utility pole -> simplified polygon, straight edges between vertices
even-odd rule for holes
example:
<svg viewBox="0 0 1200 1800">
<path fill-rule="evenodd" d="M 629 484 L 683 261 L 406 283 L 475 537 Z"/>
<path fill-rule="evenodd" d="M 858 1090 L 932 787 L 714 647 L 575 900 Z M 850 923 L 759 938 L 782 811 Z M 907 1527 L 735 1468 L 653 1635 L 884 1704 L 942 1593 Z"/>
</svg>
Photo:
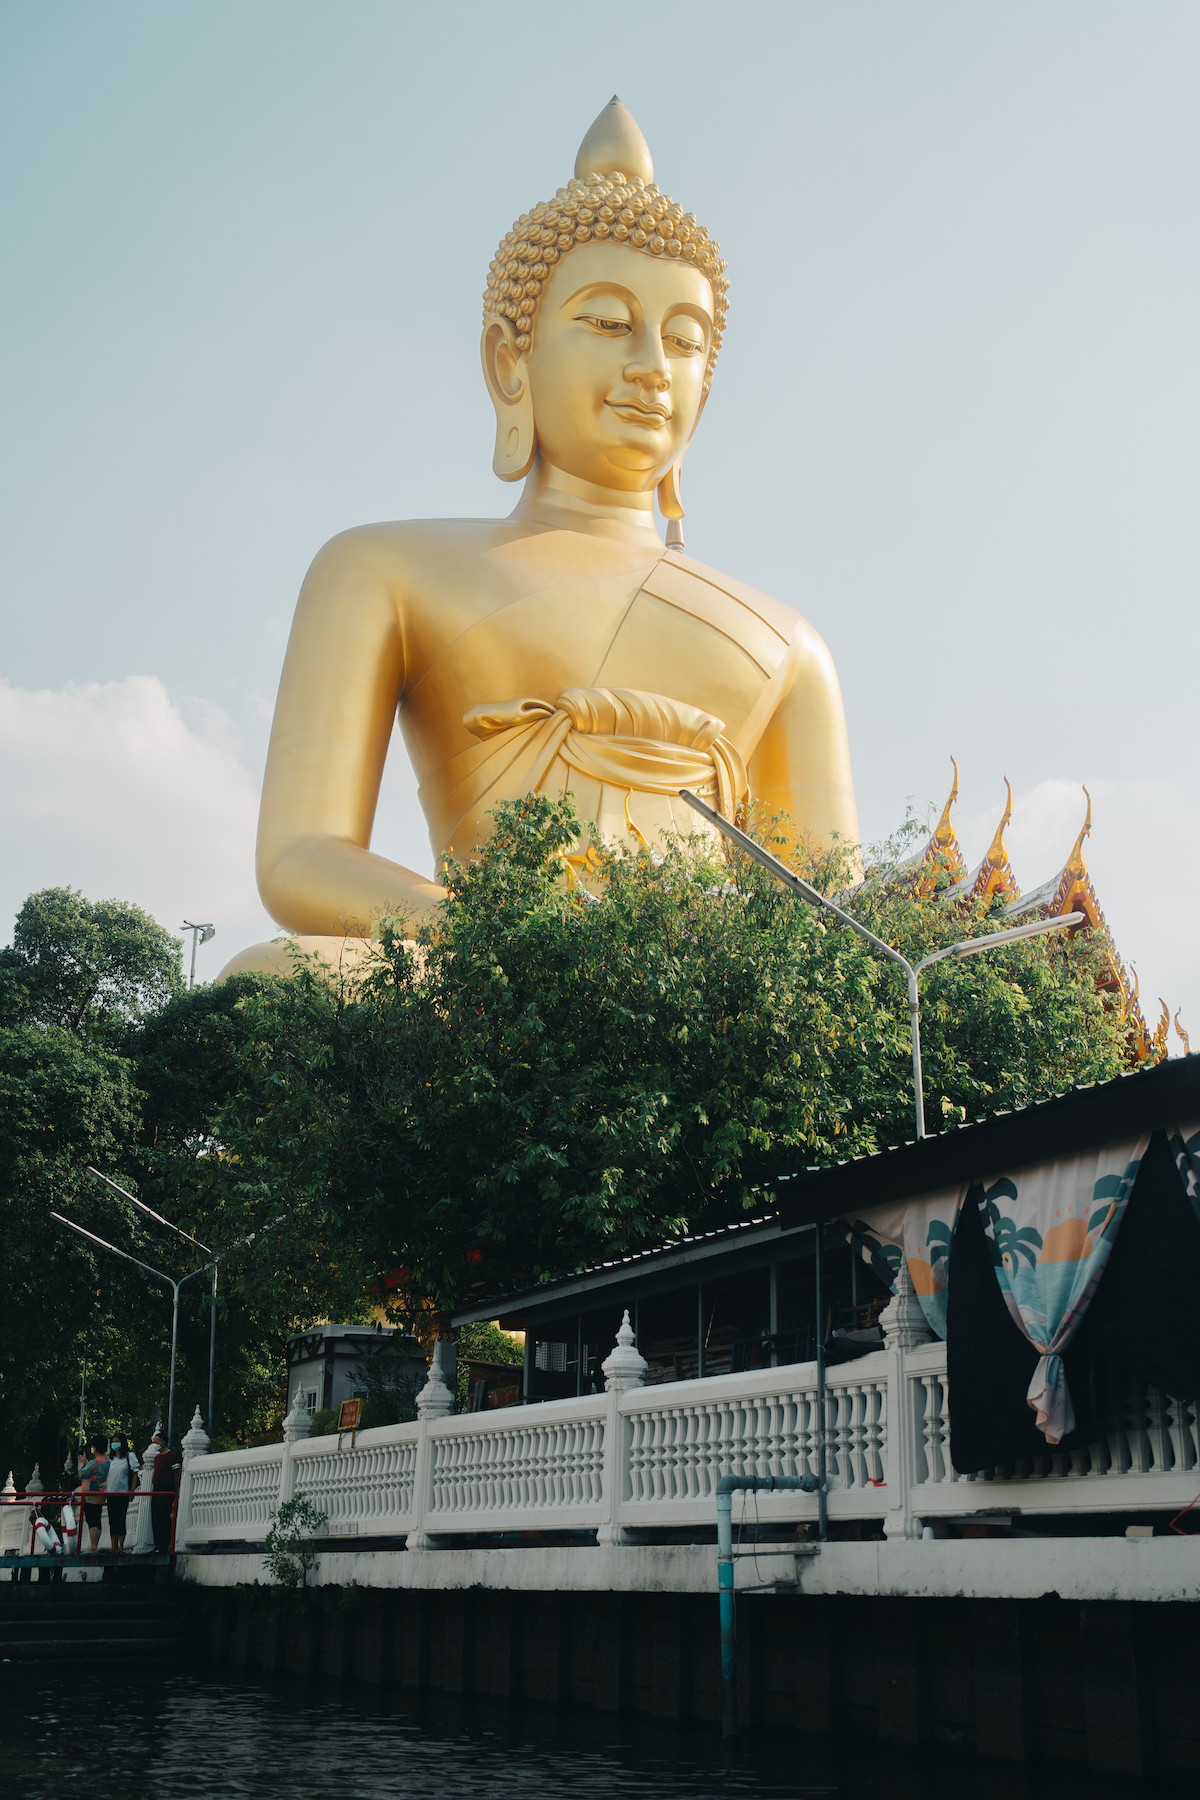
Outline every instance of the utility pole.
<svg viewBox="0 0 1200 1800">
<path fill-rule="evenodd" d="M 194 988 L 196 965 L 197 946 L 208 943 L 215 935 L 215 926 L 211 923 L 193 923 L 185 920 L 180 928 L 183 932 L 192 932 L 192 943 L 189 988 Z"/>
</svg>

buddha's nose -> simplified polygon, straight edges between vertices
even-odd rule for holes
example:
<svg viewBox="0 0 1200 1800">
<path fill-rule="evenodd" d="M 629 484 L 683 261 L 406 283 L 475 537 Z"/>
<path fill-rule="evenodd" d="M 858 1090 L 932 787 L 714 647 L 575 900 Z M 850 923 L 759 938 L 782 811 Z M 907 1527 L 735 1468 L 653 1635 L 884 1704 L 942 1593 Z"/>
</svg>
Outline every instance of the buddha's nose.
<svg viewBox="0 0 1200 1800">
<path fill-rule="evenodd" d="M 647 346 L 641 355 L 627 364 L 624 370 L 625 379 L 634 386 L 659 392 L 666 392 L 671 386 L 671 373 L 665 354 L 660 347 Z"/>
</svg>

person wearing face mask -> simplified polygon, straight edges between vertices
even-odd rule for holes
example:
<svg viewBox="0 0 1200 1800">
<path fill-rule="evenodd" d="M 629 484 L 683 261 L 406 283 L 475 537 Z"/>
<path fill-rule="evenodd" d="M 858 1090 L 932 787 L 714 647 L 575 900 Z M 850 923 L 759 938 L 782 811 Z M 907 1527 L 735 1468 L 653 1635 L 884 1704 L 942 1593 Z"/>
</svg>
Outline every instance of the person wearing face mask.
<svg viewBox="0 0 1200 1800">
<path fill-rule="evenodd" d="M 109 1457 L 106 1479 L 106 1486 L 111 1546 L 114 1552 L 120 1553 L 124 1548 L 128 1512 L 131 1492 L 136 1489 L 139 1461 L 124 1434 L 111 1437 L 108 1445 Z"/>
</svg>

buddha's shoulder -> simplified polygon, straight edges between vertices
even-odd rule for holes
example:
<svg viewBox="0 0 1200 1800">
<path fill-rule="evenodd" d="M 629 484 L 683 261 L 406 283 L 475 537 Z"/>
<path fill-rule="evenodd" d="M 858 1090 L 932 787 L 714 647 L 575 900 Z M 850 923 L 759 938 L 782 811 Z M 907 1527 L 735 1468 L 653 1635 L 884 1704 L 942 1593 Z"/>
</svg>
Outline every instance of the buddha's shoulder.
<svg viewBox="0 0 1200 1800">
<path fill-rule="evenodd" d="M 376 570 L 392 575 L 427 568 L 455 560 L 476 558 L 518 534 L 510 522 L 503 519 L 474 519 L 455 518 L 385 521 L 364 524 L 346 529 L 327 541 L 314 559 L 312 569 L 321 571 Z"/>
<path fill-rule="evenodd" d="M 673 603 L 698 608 L 708 605 L 735 612 L 743 608 L 788 642 L 806 622 L 793 607 L 689 556 L 673 551 L 662 558 L 644 585 L 644 591 Z"/>
</svg>

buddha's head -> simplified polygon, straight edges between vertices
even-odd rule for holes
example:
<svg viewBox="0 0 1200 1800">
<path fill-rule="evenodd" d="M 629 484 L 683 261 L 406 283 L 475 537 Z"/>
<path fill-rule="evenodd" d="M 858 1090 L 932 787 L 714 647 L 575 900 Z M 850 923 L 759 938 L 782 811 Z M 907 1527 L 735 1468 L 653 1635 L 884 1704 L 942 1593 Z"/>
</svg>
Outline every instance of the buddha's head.
<svg viewBox="0 0 1200 1800">
<path fill-rule="evenodd" d="M 653 184 L 653 166 L 644 137 L 616 97 L 588 130 L 576 160 L 574 180 L 514 224 L 492 261 L 484 304 L 482 358 L 498 422 L 494 470 L 505 481 L 524 478 L 538 454 L 562 473 L 598 487 L 643 494 L 657 488 L 663 515 L 679 519 L 679 467 L 707 396 L 726 315 L 726 266 L 704 228 Z"/>
</svg>

